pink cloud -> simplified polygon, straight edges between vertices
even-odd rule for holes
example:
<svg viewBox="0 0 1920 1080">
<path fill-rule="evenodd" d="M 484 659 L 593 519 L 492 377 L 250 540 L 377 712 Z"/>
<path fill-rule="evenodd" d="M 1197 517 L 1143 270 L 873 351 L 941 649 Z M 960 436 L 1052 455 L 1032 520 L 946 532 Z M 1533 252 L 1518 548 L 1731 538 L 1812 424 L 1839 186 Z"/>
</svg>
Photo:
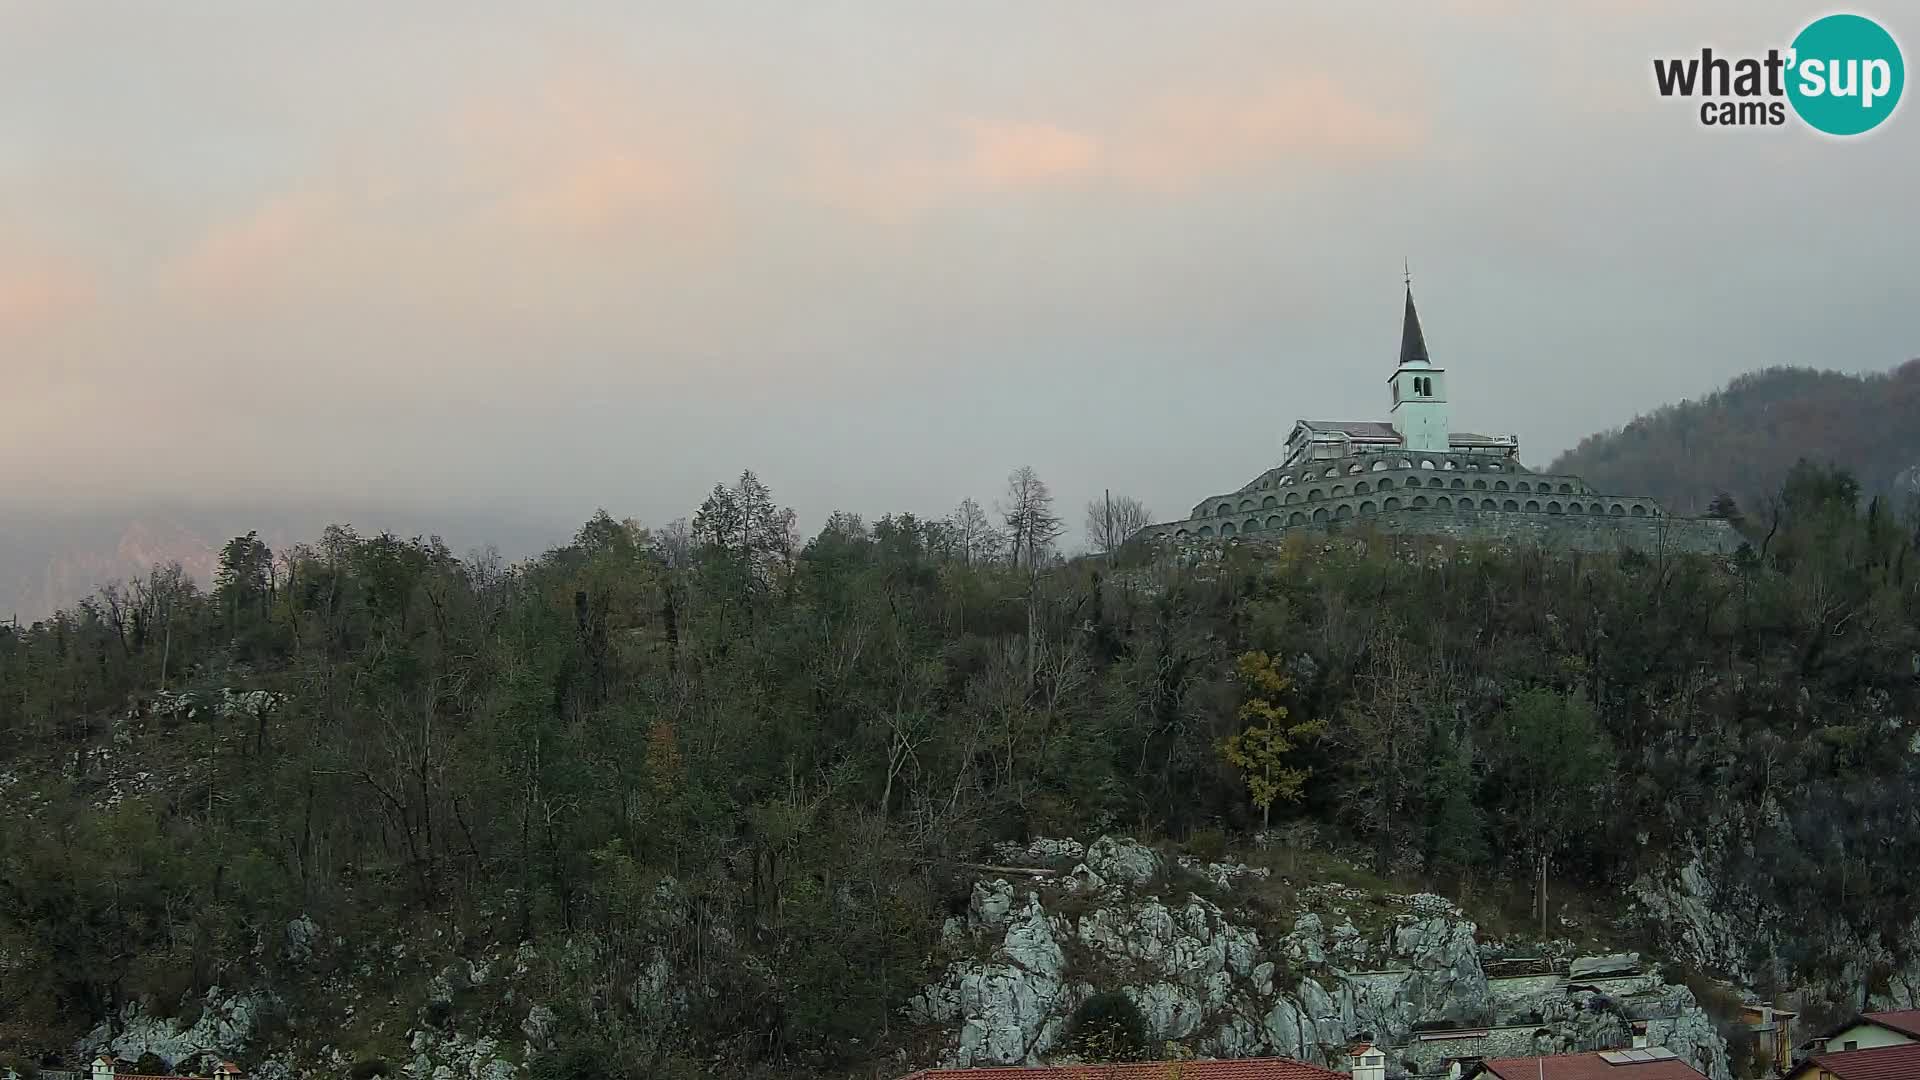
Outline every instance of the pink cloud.
<svg viewBox="0 0 1920 1080">
<path fill-rule="evenodd" d="M 1357 97 L 1329 75 L 1307 75 L 1223 88 L 1188 89 L 1137 102 L 1105 122 L 1072 126 L 1041 120 L 1003 121 L 972 119 L 925 133 L 935 148 L 905 153 L 857 153 L 833 138 L 817 141 L 809 175 L 809 193 L 843 209 L 893 222 L 946 202 L 1001 193 L 1076 185 L 1107 185 L 1140 192 L 1163 193 L 1283 165 L 1302 173 L 1371 167 L 1429 149 L 1426 119 L 1403 104 L 1387 107 Z"/>
<path fill-rule="evenodd" d="M 166 269 L 164 283 L 207 299 L 230 301 L 261 298 L 270 289 L 311 266 L 314 246 L 336 226 L 337 195 L 305 189 L 273 196 L 257 206 L 234 217 L 218 221 Z"/>
<path fill-rule="evenodd" d="M 517 219 L 536 227 L 579 228 L 604 228 L 641 212 L 687 201 L 696 189 L 689 170 L 671 158 L 637 149 L 610 148 L 565 163 L 528 181 L 525 187 L 510 194 L 508 200 Z"/>
<path fill-rule="evenodd" d="M 0 339 L 22 338 L 67 322 L 89 307 L 94 299 L 94 290 L 88 280 L 77 271 L 57 265 L 32 265 L 28 266 L 0 266 Z"/>
<path fill-rule="evenodd" d="M 1230 91 L 1190 92 L 1168 96 L 1154 103 L 1128 124 L 1124 138 L 1116 138 L 1113 173 L 1128 183 L 1154 189 L 1181 187 L 1267 165 L 1311 166 L 1328 169 L 1369 166 L 1414 154 L 1427 140 L 1422 122 L 1403 110 L 1383 108 L 1355 97 L 1329 76 L 1311 75 L 1276 80 Z"/>
<path fill-rule="evenodd" d="M 1090 135 L 1045 123 L 996 124 L 977 120 L 971 124 L 973 144 L 970 165 L 975 180 L 989 187 L 1019 187 L 1047 184 L 1088 175 L 1100 164 L 1101 144 Z"/>
</svg>

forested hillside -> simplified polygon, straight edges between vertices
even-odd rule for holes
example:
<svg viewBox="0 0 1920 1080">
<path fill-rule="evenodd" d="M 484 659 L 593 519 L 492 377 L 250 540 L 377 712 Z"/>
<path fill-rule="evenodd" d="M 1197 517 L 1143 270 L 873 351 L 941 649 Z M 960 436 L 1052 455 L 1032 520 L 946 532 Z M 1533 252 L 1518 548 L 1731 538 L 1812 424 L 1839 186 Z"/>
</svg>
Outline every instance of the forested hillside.
<svg viewBox="0 0 1920 1080">
<path fill-rule="evenodd" d="M 1920 494 L 1920 359 L 1884 374 L 1859 376 L 1802 368 L 1776 368 L 1744 375 L 1703 399 L 1666 406 L 1617 430 L 1594 434 L 1554 461 L 1547 471 L 1578 474 L 1605 491 L 1651 495 L 1679 513 L 1703 513 L 1722 492 L 1750 511 L 1760 509 L 1777 494 L 1791 467 L 1801 458 L 1834 462 L 1850 470 L 1870 493 Z"/>
<path fill-rule="evenodd" d="M 1920 901 L 1920 774 L 1909 746 L 1920 696 L 1920 519 L 1857 500 L 1852 478 L 1807 466 L 1795 471 L 1781 514 L 1739 558 L 1573 557 L 1339 536 L 1190 562 L 1138 552 L 1063 564 L 1046 553 L 1060 523 L 1038 478 L 1018 473 L 996 520 L 970 501 L 949 520 L 838 515 L 808 540 L 752 475 L 715 491 L 688 526 L 652 531 L 600 514 L 569 544 L 521 567 L 459 560 L 439 542 L 338 530 L 279 552 L 248 536 L 230 542 L 207 589 L 163 569 L 28 628 L 0 630 L 0 1052 L 39 1058 L 130 1001 L 167 1016 L 213 987 L 267 987 L 292 1004 L 271 1038 L 325 1042 L 366 1067 L 407 1057 L 406 1026 L 500 1012 L 518 1026 L 527 999 L 459 986 L 429 1004 L 391 977 L 388 957 L 503 941 L 538 984 L 573 1052 L 540 1057 L 535 1076 L 872 1076 L 916 1044 L 900 1008 L 930 977 L 941 920 L 966 906 L 965 864 L 993 840 L 1123 830 L 1174 837 L 1308 826 L 1392 876 L 1490 895 L 1526 920 L 1538 859 L 1550 861 L 1553 892 L 1610 898 L 1705 820 L 1777 826 L 1732 869 L 1757 904 L 1908 953 Z M 1813 932 L 1756 944 L 1770 990 L 1829 977 L 1850 961 Z M 285 695 L 274 708 L 181 707 L 220 689 Z M 672 986 L 682 1005 L 668 1023 L 638 986 Z M 284 929 L 305 916 L 324 933 L 289 951 Z M 674 922 L 640 917 L 674 895 Z"/>
<path fill-rule="evenodd" d="M 490 546 L 513 558 L 537 552 L 567 537 L 574 523 L 477 507 L 403 508 L 375 505 L 341 506 L 320 502 L 188 502 L 160 499 L 108 502 L 86 507 L 20 503 L 0 498 L 0 622 L 16 617 L 29 622 L 74 604 L 104 582 L 144 576 L 152 566 L 177 562 L 203 582 L 211 579 L 221 545 L 236 532 L 254 531 L 268 542 L 281 545 L 314 538 L 329 523 L 355 522 L 410 534 L 415 531 L 442 534 L 457 553 Z"/>
</svg>

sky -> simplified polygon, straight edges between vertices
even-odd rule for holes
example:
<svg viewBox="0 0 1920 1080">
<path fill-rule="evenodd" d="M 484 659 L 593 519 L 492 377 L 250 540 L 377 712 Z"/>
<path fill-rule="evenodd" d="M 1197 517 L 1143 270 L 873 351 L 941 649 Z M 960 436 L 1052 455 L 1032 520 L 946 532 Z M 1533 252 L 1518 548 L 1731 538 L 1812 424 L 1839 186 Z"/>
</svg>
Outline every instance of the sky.
<svg viewBox="0 0 1920 1080">
<path fill-rule="evenodd" d="M 1031 464 L 1051 486 L 1071 527 L 1103 489 L 1137 496 L 1163 521 L 1275 464 L 1295 418 L 1385 419 L 1408 264 L 1428 343 L 1449 374 L 1456 428 L 1517 436 L 1536 468 L 1586 435 L 1771 364 L 1882 371 L 1920 353 L 1918 104 L 1910 102 L 1870 136 L 1835 141 L 1801 127 L 1712 129 L 1653 89 L 1652 58 L 1780 47 L 1825 7 L 1749 0 L 1673 4 L 1620 0 L 1170 4 L 1136 0 L 748 3 L 111 3 L 0 0 L 0 495 L 67 503 L 140 497 L 478 502 L 582 519 L 597 506 L 655 524 L 690 514 L 710 487 L 751 467 L 814 528 L 829 511 L 943 513 L 967 495 L 990 505 L 1013 467 Z M 1887 3 L 1876 13 L 1902 42 L 1920 43 L 1920 11 Z"/>
</svg>

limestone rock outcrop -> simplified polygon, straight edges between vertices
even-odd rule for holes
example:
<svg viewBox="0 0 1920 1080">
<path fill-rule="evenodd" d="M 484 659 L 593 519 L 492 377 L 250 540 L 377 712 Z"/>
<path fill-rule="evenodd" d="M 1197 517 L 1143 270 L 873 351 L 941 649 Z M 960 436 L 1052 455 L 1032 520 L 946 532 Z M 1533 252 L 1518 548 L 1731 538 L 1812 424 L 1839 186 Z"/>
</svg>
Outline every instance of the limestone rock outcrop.
<svg viewBox="0 0 1920 1080">
<path fill-rule="evenodd" d="M 947 921 L 947 945 L 963 955 L 908 1003 L 909 1019 L 951 1028 L 944 1066 L 1038 1065 L 1066 1051 L 1074 1011 L 1097 992 L 1118 991 L 1136 1005 L 1154 1042 L 1178 1041 L 1204 1057 L 1281 1055 L 1341 1067 L 1344 1047 L 1358 1037 L 1389 1047 L 1408 1045 L 1415 1028 L 1492 1026 L 1519 1016 L 1510 1036 L 1518 1052 L 1551 1052 L 1600 1045 L 1627 1045 L 1632 1036 L 1622 1013 L 1600 990 L 1570 988 L 1566 970 L 1495 990 L 1488 980 L 1476 926 L 1449 900 L 1428 894 L 1383 899 L 1338 886 L 1299 891 L 1321 909 L 1304 911 L 1264 934 L 1251 916 L 1223 908 L 1236 887 L 1258 876 L 1228 872 L 1215 881 L 1210 864 L 1182 863 L 1218 889 L 1219 902 L 1167 883 L 1166 862 L 1152 848 L 1106 836 L 1092 842 L 1070 874 L 1017 889 L 1003 877 L 975 882 L 966 914 Z M 1615 980 L 1608 990 L 1629 993 L 1670 1047 L 1716 1080 L 1728 1080 L 1725 1045 L 1688 990 L 1638 972 L 1637 957 L 1611 956 L 1582 960 L 1582 973 Z M 1353 920 L 1363 903 L 1392 913 L 1364 930 Z"/>
</svg>

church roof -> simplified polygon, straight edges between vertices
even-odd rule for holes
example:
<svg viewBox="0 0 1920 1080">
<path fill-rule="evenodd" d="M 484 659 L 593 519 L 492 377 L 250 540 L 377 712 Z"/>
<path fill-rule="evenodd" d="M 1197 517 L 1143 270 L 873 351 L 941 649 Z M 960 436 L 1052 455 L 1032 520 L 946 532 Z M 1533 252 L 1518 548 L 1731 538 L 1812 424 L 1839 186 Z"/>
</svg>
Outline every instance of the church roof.
<svg viewBox="0 0 1920 1080">
<path fill-rule="evenodd" d="M 1426 365 L 1431 363 L 1409 285 L 1407 289 L 1402 340 L 1398 365 L 1403 366 L 1413 363 Z"/>
<path fill-rule="evenodd" d="M 1374 438 L 1398 440 L 1400 436 L 1394 427 L 1389 423 L 1374 421 L 1330 421 L 1300 420 L 1300 424 L 1316 431 L 1331 432 L 1339 432 L 1355 438 Z"/>
<path fill-rule="evenodd" d="M 1388 441 L 1396 443 L 1401 442 L 1401 435 L 1390 423 L 1374 421 L 1342 421 L 1302 420 L 1297 423 L 1315 432 L 1340 433 L 1354 439 L 1366 439 Z M 1508 446 L 1511 440 L 1475 433 L 1454 431 L 1449 434 L 1449 444 L 1453 446 Z"/>
</svg>

